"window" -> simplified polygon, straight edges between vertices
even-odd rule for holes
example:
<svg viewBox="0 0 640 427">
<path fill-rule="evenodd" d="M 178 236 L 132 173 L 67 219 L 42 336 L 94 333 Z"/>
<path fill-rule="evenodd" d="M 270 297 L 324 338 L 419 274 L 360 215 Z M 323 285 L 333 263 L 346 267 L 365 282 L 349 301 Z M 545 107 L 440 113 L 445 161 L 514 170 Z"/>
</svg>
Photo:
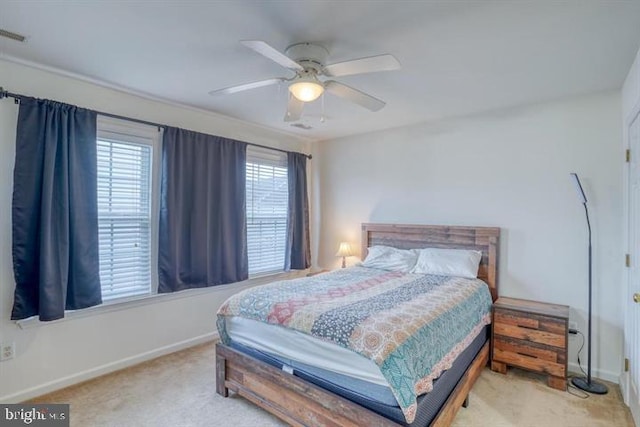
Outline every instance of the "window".
<svg viewBox="0 0 640 427">
<path fill-rule="evenodd" d="M 98 211 L 100 274 L 103 301 L 107 302 L 125 298 L 150 295 L 157 293 L 157 244 L 159 205 L 160 133 L 157 128 L 99 116 L 98 123 L 97 154 L 98 168 Z M 284 271 L 288 209 L 287 154 L 250 145 L 247 150 L 246 176 L 247 236 L 249 275 L 254 276 Z"/>
<path fill-rule="evenodd" d="M 249 271 L 250 276 L 275 272 L 284 270 L 288 201 L 287 155 L 281 152 L 249 146 L 247 150 L 246 178 L 247 236 Z"/>
<path fill-rule="evenodd" d="M 97 162 L 97 173 L 100 274 L 103 301 L 150 294 L 156 290 L 157 214 L 157 171 L 159 163 L 155 159 L 160 154 L 158 149 L 159 133 L 156 128 L 100 117 L 98 121 Z"/>
</svg>

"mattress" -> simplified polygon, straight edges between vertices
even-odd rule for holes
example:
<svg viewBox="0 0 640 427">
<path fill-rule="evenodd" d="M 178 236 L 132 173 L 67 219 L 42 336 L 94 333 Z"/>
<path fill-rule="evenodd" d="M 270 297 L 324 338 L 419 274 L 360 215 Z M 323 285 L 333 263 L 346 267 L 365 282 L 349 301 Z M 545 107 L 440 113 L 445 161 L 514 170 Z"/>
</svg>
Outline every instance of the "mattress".
<svg viewBox="0 0 640 427">
<path fill-rule="evenodd" d="M 373 384 L 389 387 L 388 382 L 381 373 L 379 367 L 372 361 L 350 350 L 292 329 L 285 328 L 241 317 L 232 317 L 227 320 L 226 328 L 229 336 L 233 342 L 276 356 L 292 365 L 296 362 L 346 376 Z"/>
<path fill-rule="evenodd" d="M 285 370 L 302 379 L 343 397 L 388 418 L 401 425 L 411 427 L 425 427 L 430 425 L 450 394 L 461 378 L 472 361 L 489 338 L 490 326 L 486 326 L 481 332 L 453 363 L 451 368 L 443 373 L 434 383 L 433 391 L 418 397 L 418 407 L 414 421 L 410 424 L 405 422 L 405 417 L 389 387 L 378 385 L 298 362 L 263 351 L 232 341 L 229 346 L 239 351 L 277 368 Z"/>
</svg>

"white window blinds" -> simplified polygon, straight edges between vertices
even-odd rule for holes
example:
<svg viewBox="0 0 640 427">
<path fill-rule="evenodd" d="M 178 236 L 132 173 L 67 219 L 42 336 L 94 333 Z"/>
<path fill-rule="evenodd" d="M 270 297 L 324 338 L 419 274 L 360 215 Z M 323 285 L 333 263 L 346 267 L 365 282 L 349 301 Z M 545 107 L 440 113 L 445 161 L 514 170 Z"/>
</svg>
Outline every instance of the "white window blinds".
<svg viewBox="0 0 640 427">
<path fill-rule="evenodd" d="M 99 131 L 97 144 L 98 178 L 98 206 L 100 273 L 103 301 L 152 293 L 151 249 L 152 243 L 152 181 L 153 141 L 148 139 Z"/>
<path fill-rule="evenodd" d="M 284 264 L 288 203 L 287 154 L 250 145 L 247 149 L 246 177 L 247 217 L 247 234 L 249 274 L 256 275 L 280 271 L 284 271 Z"/>
</svg>

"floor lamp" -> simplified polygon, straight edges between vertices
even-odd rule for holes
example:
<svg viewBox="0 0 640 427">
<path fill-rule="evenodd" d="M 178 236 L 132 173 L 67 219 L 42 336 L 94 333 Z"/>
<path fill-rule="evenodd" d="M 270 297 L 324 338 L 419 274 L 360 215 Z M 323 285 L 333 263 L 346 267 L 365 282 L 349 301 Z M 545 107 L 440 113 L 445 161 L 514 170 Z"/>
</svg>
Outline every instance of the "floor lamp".
<svg viewBox="0 0 640 427">
<path fill-rule="evenodd" d="M 588 321 L 588 354 L 587 377 L 576 377 L 572 378 L 572 384 L 578 388 L 590 393 L 599 394 L 606 394 L 608 390 L 607 386 L 601 383 L 592 380 L 591 371 L 591 367 L 592 361 L 591 357 L 592 331 L 592 256 L 591 233 L 591 229 L 587 204 L 587 200 L 579 179 L 576 173 L 571 173 L 570 175 L 575 186 L 577 194 L 585 209 L 588 232 L 588 266 L 589 270 L 588 275 L 589 294 Z"/>
</svg>

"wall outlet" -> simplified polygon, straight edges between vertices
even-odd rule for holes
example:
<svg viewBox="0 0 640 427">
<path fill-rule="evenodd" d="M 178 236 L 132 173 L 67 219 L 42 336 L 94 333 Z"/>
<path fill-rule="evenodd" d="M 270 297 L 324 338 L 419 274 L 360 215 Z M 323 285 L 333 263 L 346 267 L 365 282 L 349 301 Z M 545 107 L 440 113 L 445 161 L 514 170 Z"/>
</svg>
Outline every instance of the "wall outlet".
<svg viewBox="0 0 640 427">
<path fill-rule="evenodd" d="M 0 361 L 3 361 L 13 359 L 15 356 L 15 342 L 5 342 L 0 345 Z"/>
<path fill-rule="evenodd" d="M 575 321 L 569 321 L 568 323 L 568 327 L 569 329 L 573 329 L 578 330 L 578 323 Z"/>
</svg>

